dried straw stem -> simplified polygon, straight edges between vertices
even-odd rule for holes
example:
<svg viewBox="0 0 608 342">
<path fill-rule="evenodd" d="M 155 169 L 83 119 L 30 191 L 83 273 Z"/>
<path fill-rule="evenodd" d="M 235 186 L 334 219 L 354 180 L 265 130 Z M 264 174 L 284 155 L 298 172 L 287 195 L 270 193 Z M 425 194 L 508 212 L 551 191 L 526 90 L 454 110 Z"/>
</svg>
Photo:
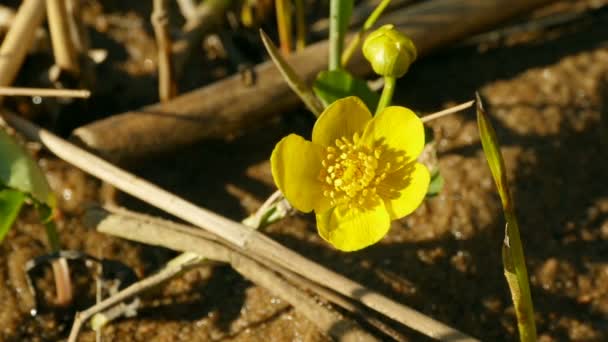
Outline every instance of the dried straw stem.
<svg viewBox="0 0 608 342">
<path fill-rule="evenodd" d="M 239 273 L 253 282 L 265 288 L 289 303 L 312 322 L 322 331 L 338 340 L 345 341 L 376 341 L 374 337 L 360 328 L 357 324 L 343 317 L 336 312 L 318 303 L 306 293 L 288 282 L 270 269 L 243 253 L 217 242 L 196 234 L 196 228 L 176 224 L 144 215 L 128 212 L 122 209 L 113 210 L 123 214 L 111 213 L 97 208 L 88 212 L 87 220 L 101 232 L 148 244 L 166 247 L 176 250 L 193 253 L 206 259 L 228 263 Z M 116 300 L 113 296 L 77 315 L 78 325 L 76 329 L 94 313 L 104 310 L 109 307 L 104 301 L 114 305 L 127 299 L 123 293 L 128 291 L 130 297 L 179 273 L 162 271 L 153 276 L 156 282 L 152 283 L 145 279 L 118 293 L 120 300 Z M 172 261 L 167 269 L 176 268 L 176 264 Z M 149 286 L 143 288 L 137 284 L 144 282 Z M 162 273 L 166 273 L 167 277 L 158 277 Z"/>
<path fill-rule="evenodd" d="M 206 138 L 214 138 L 237 134 L 254 124 L 261 125 L 271 117 L 300 104 L 298 97 L 289 88 L 272 62 L 268 61 L 256 66 L 253 70 L 256 76 L 254 85 L 244 84 L 239 76 L 233 76 L 180 96 L 166 103 L 153 105 L 88 124 L 75 130 L 73 134 L 83 145 L 108 159 L 115 161 L 126 161 L 176 149 Z M 382 23 L 391 22 L 413 39 L 421 56 L 427 55 L 434 50 L 457 40 L 496 26 L 505 20 L 551 1 L 547 0 L 429 0 L 388 14 L 380 19 Z M 327 67 L 327 41 L 322 41 L 308 46 L 300 52 L 292 54 L 286 60 L 303 80 L 310 84 L 319 72 Z M 368 74 L 371 70 L 368 62 L 357 52 L 351 59 L 349 71 L 358 76 Z M 210 4 L 222 0 L 209 0 Z M 153 138 L 160 136 L 164 139 Z"/>
<path fill-rule="evenodd" d="M 199 207 L 165 190 L 119 168 L 13 114 L 4 112 L 4 117 L 7 122 L 29 138 L 40 142 L 56 155 L 83 170 L 105 181 L 127 193 L 190 223 L 205 229 L 250 253 L 274 262 L 315 282 L 331 288 L 344 296 L 354 299 L 394 320 L 428 336 L 439 339 L 449 338 L 453 340 L 468 341 L 475 341 L 475 339 L 408 307 L 395 302 L 384 296 L 307 259 L 260 233 L 208 210 Z"/>
<path fill-rule="evenodd" d="M 45 0 L 24 0 L 17 13 L 8 31 L 0 48 L 0 86 L 8 86 L 13 82 L 24 60 L 28 50 L 32 45 L 36 30 L 41 24 L 45 14 Z"/>
<path fill-rule="evenodd" d="M 89 90 L 69 89 L 58 89 L 36 88 L 10 87 L 0 86 L 0 96 L 29 96 L 52 97 L 81 98 L 89 98 L 91 94 Z"/>
<path fill-rule="evenodd" d="M 159 97 L 161 102 L 165 102 L 176 96 L 177 92 L 177 85 L 175 81 L 174 76 L 172 57 L 172 44 L 169 32 L 168 0 L 154 0 L 154 5 L 151 20 L 153 26 L 157 44 L 158 56 L 159 92 Z"/>
<path fill-rule="evenodd" d="M 73 44 L 68 21 L 68 14 L 65 0 L 46 0 L 47 15 L 51 36 L 54 57 L 56 65 L 63 71 L 66 71 L 72 75 L 78 75 L 80 71 L 76 52 Z"/>
</svg>

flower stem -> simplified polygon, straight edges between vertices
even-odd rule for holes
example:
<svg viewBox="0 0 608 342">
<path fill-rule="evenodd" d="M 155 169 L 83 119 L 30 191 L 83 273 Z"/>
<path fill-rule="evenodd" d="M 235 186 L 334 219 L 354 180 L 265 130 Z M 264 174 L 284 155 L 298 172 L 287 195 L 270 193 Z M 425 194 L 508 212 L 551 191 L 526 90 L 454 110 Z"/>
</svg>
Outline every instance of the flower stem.
<svg viewBox="0 0 608 342">
<path fill-rule="evenodd" d="M 382 0 L 370 15 L 365 22 L 362 28 L 350 42 L 342 55 L 341 61 L 343 68 L 347 65 L 350 59 L 358 47 L 363 37 L 372 27 L 389 4 L 390 4 L 391 0 Z"/>
<path fill-rule="evenodd" d="M 377 114 L 381 112 L 386 107 L 390 105 L 392 100 L 393 95 L 396 82 L 396 77 L 386 76 L 384 78 L 385 84 L 375 113 Z"/>
<path fill-rule="evenodd" d="M 341 69 L 341 58 L 344 42 L 344 37 L 352 12 L 353 4 L 353 0 L 330 0 L 330 16 L 329 20 L 330 24 L 329 41 L 329 71 Z"/>
</svg>

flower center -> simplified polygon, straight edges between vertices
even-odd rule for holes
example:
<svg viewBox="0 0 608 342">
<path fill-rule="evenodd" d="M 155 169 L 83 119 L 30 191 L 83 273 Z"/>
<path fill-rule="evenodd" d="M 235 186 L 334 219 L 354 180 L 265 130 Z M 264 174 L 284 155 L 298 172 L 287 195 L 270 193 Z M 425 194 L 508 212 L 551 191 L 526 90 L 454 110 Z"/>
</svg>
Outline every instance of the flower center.
<svg viewBox="0 0 608 342">
<path fill-rule="evenodd" d="M 367 207 L 372 204 L 376 195 L 377 186 L 386 178 L 387 171 L 391 168 L 391 163 L 381 158 L 386 149 L 382 146 L 374 147 L 357 144 L 360 137 L 356 132 L 352 138 L 342 137 L 335 140 L 334 144 L 326 148 L 319 179 L 323 184 L 323 195 L 329 198 L 332 206 L 343 203 L 348 203 L 349 207 Z"/>
</svg>

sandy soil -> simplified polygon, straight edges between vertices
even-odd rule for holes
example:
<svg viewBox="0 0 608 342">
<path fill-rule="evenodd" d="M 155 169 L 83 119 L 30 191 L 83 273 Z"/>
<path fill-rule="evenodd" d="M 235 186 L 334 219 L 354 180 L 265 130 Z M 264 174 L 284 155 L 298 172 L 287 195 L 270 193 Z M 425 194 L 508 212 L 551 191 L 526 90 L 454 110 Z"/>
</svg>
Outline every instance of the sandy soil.
<svg viewBox="0 0 608 342">
<path fill-rule="evenodd" d="M 608 15 L 604 9 L 577 21 L 538 32 L 510 33 L 497 40 L 470 41 L 417 62 L 400 82 L 396 101 L 424 114 L 471 99 L 477 89 L 485 99 L 503 147 L 516 202 L 530 272 L 539 333 L 541 341 L 600 341 L 608 339 L 608 184 L 608 35 Z M 430 126 L 437 142 L 440 169 L 447 182 L 442 192 L 405 219 L 395 223 L 384 241 L 361 252 L 343 254 L 332 249 L 316 235 L 313 216 L 299 214 L 267 228 L 266 233 L 293 249 L 392 298 L 485 341 L 514 341 L 517 335 L 514 313 L 502 273 L 500 248 L 505 229 L 500 206 L 480 145 L 474 113 L 470 111 L 433 121 Z M 119 320 L 102 331 L 109 341 L 162 341 L 325 341 L 327 337 L 280 299 L 244 279 L 225 265 L 193 270 L 144 297 L 144 307 L 135 318 Z M 241 219 L 250 213 L 274 190 L 267 160 L 276 141 L 292 131 L 308 136 L 314 120 L 303 110 L 287 114 L 246 135 L 227 141 L 207 141 L 170 156 L 162 156 L 131 168 L 134 172 L 203 206 L 235 219 Z M 49 341 L 66 337 L 74 310 L 86 308 L 94 302 L 94 285 L 90 271 L 75 263 L 78 299 L 74 306 L 63 310 L 52 306 L 53 288 L 50 270 L 36 273 L 36 285 L 41 293 L 40 315 L 30 317 L 32 301 L 21 269 L 28 259 L 46 253 L 44 230 L 33 213 L 26 210 L 0 248 L 0 341 Z M 109 237 L 84 227 L 81 221 L 87 203 L 104 201 L 105 195 L 99 182 L 43 152 L 38 157 L 60 199 L 62 218 L 58 223 L 64 248 L 82 250 L 92 255 L 120 260 L 134 269 L 140 277 L 152 273 L 175 253 Z M 146 63 L 154 65 L 153 50 L 142 49 L 113 57 L 105 67 L 111 72 L 104 97 L 94 100 L 90 120 L 108 112 L 118 112 L 154 101 L 155 85 Z M 106 23 L 95 27 L 100 40 L 109 44 L 128 43 L 130 38 L 116 38 L 134 27 L 144 36 L 150 36 L 146 15 L 117 6 L 98 10 L 109 12 Z M 133 209 L 161 213 L 121 194 L 117 201 Z M 549 11 L 578 10 L 600 2 L 580 1 L 573 5 L 558 4 Z M 414 342 L 426 339 L 404 328 L 395 327 Z M 110 104 L 116 90 L 132 89 Z M 94 341 L 94 334 L 87 330 L 82 341 Z M 144 60 L 142 70 L 128 70 Z M 131 19 L 122 22 L 112 16 Z"/>
</svg>

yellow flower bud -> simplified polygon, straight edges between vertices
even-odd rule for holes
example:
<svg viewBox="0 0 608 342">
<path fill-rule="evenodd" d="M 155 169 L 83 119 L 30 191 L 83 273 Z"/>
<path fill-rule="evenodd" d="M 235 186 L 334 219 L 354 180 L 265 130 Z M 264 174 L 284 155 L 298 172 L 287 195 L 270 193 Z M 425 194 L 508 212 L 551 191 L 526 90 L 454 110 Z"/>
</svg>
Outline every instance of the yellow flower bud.
<svg viewBox="0 0 608 342">
<path fill-rule="evenodd" d="M 409 38 L 394 28 L 394 25 L 389 24 L 381 27 L 369 35 L 364 42 L 362 50 L 365 57 L 371 64 L 374 71 L 381 76 L 398 78 L 404 75 L 417 56 L 416 48 L 410 38 Z"/>
</svg>

